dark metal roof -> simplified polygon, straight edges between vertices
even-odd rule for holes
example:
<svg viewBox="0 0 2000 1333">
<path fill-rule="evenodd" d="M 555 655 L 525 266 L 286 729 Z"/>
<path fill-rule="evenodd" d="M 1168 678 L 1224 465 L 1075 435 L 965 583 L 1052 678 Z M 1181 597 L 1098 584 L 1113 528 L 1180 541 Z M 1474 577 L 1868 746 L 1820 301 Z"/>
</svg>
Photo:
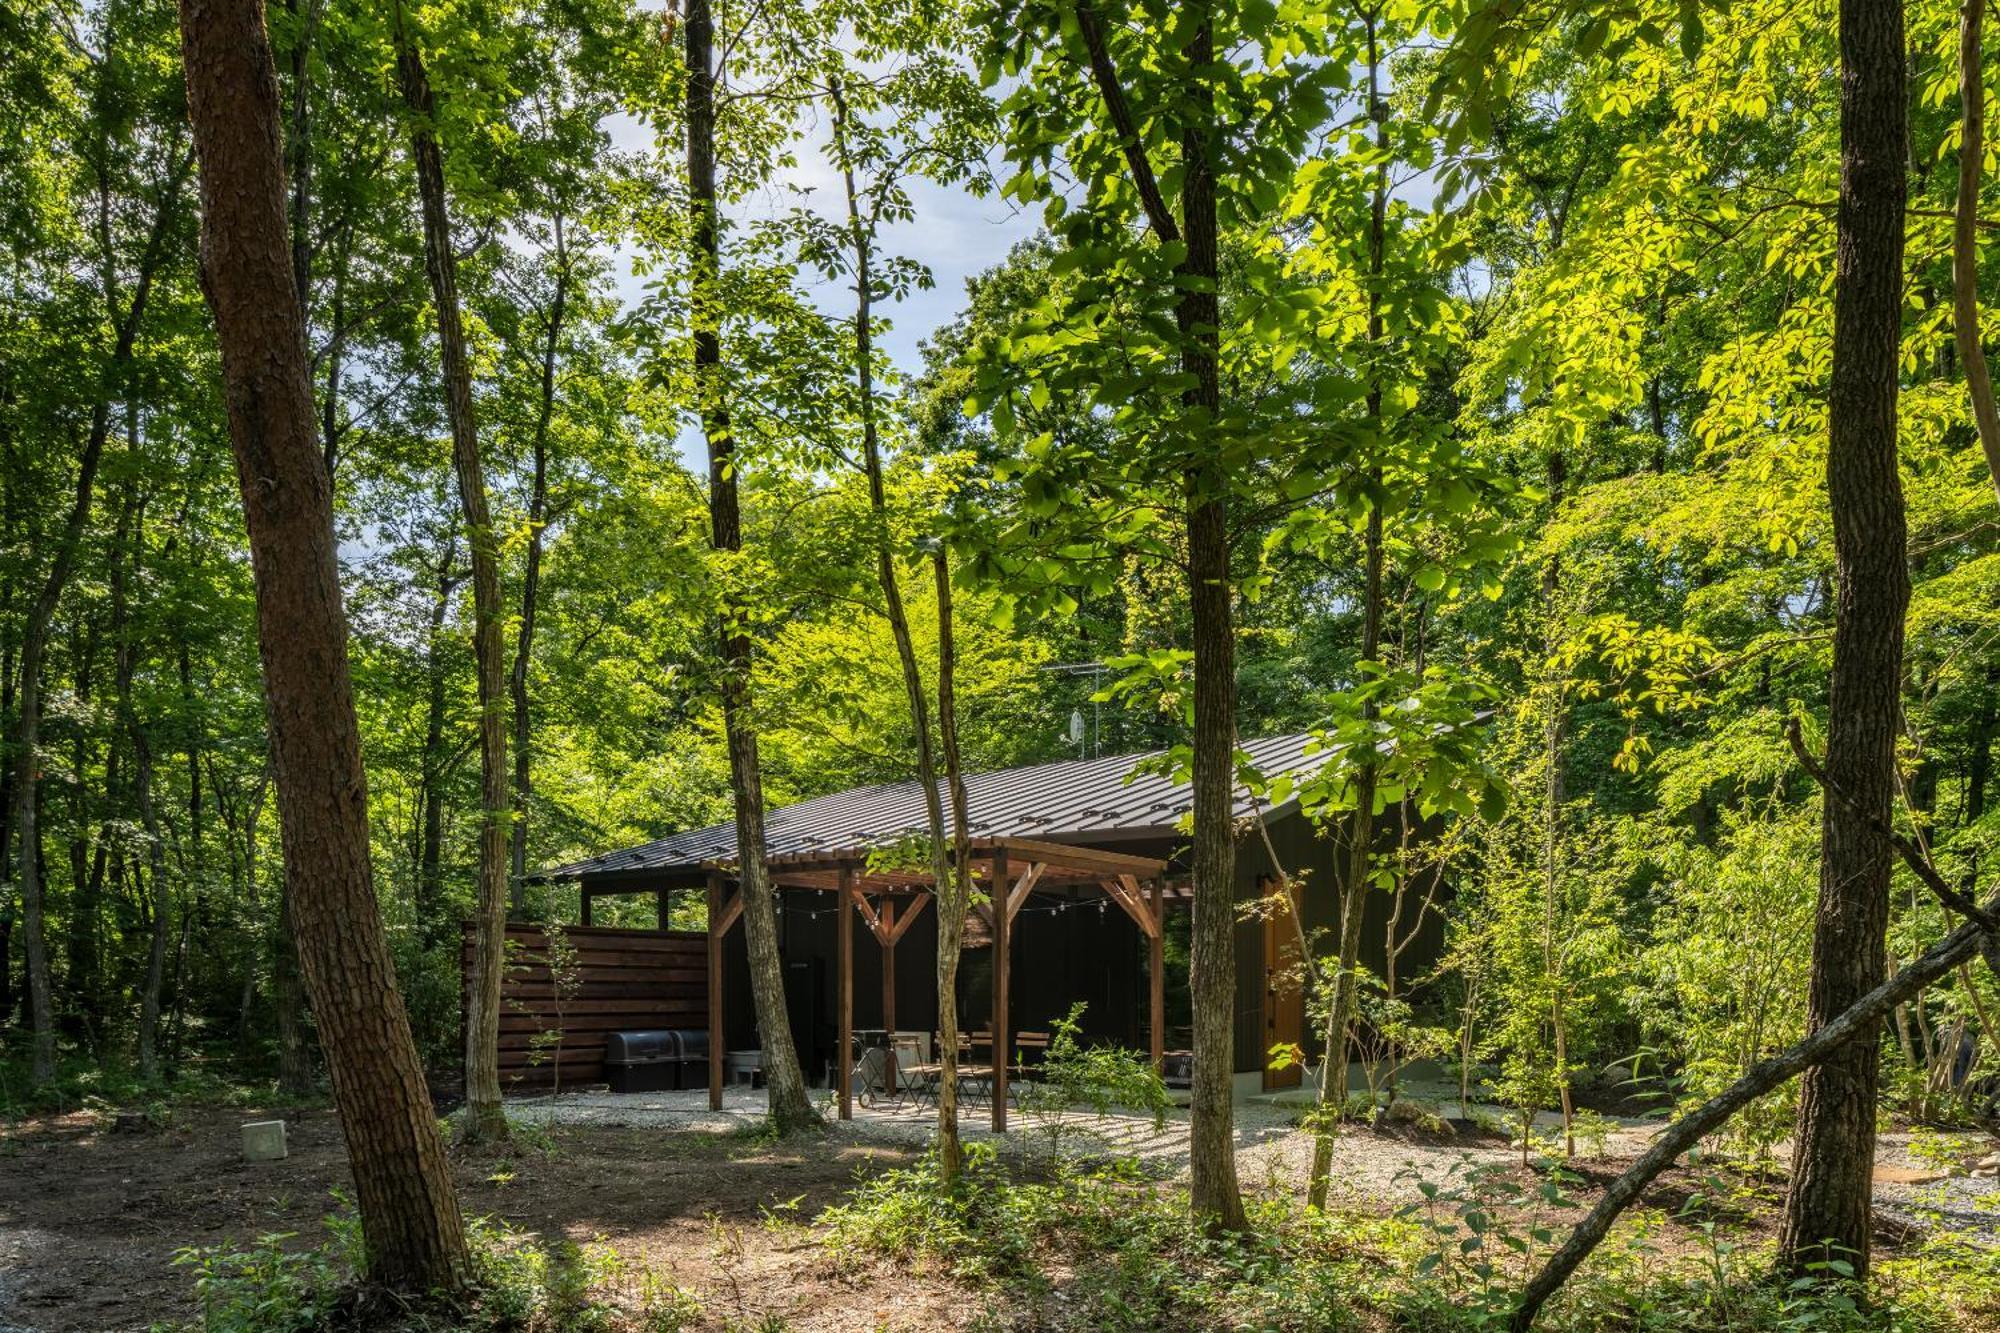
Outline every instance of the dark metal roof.
<svg viewBox="0 0 2000 1333">
<path fill-rule="evenodd" d="M 1177 822 L 1190 811 L 1190 786 L 1153 774 L 1134 775 L 1135 766 L 1153 755 L 1123 755 L 1038 764 L 966 776 L 971 836 L 1027 838 L 1078 844 L 1175 835 Z M 766 816 L 767 854 L 772 857 L 862 849 L 889 844 L 926 826 L 921 785 L 914 780 L 845 790 L 773 809 Z M 658 871 L 695 870 L 716 862 L 733 862 L 737 853 L 734 823 L 721 823 L 545 871 L 545 879 L 580 879 Z M 1242 745 L 1256 770 L 1268 776 L 1310 773 L 1328 759 L 1307 733 L 1252 740 Z M 1238 785 L 1234 813 L 1239 820 L 1253 813 L 1250 796 Z"/>
</svg>

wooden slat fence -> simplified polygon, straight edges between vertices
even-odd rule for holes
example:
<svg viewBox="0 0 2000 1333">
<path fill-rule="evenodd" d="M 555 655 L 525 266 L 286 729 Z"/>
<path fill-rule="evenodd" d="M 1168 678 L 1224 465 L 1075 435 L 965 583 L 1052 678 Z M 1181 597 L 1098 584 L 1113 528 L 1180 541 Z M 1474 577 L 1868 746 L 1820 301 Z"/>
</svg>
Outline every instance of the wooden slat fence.
<svg viewBox="0 0 2000 1333">
<path fill-rule="evenodd" d="M 559 1055 L 563 1088 L 603 1082 L 602 1055 L 606 1032 L 658 1028 L 707 1029 L 707 939 L 700 933 L 571 926 L 562 927 L 576 953 L 580 987 L 558 1007 L 556 987 L 547 964 L 547 946 L 542 926 L 509 925 L 508 965 L 503 980 L 499 1048 L 502 1089 L 545 1088 L 553 1084 L 557 1051 L 546 1048 L 535 1062 L 535 1035 L 560 1028 L 563 1034 Z M 470 974 L 473 922 L 463 922 L 462 977 Z"/>
</svg>

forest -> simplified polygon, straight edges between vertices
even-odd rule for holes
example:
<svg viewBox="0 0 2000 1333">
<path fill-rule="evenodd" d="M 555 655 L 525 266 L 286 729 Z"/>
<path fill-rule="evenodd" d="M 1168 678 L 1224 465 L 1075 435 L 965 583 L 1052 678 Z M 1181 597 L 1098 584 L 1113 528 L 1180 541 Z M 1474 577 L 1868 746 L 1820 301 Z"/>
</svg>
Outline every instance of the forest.
<svg viewBox="0 0 2000 1333">
<path fill-rule="evenodd" d="M 2000 1330 L 2000 798 L 2000 426 L 1984 328 L 2000 329 L 2000 171 L 1980 0 L 284 0 L 0 0 L 0 1330 L 1510 1329 Z M 1105 874 L 1134 999 L 1022 1011 L 1039 957 L 1007 954 L 1011 914 L 1055 930 L 1077 904 L 993 848 L 988 774 L 1119 758 L 1103 802 L 1142 779 L 1177 790 L 1152 889 Z M 636 1097 L 562 1084 L 586 972 L 614 936 L 705 939 L 710 1008 L 728 957 L 760 1060 L 751 1081 Z M 788 1010 L 804 855 L 779 851 L 783 810 L 892 783 L 917 794 L 900 827 L 866 829 L 834 892 L 845 1025 L 827 1062 Z M 853 1095 L 853 947 L 898 938 L 850 877 L 919 890 L 925 1097 Z M 590 892 L 557 868 L 717 826 L 731 847 L 691 892 Z M 244 1160 L 252 1121 L 289 1133 L 283 1161 Z M 502 1079 L 510 1051 L 554 1077 L 553 1090 Z M 525 976 L 558 1011 L 547 1033 L 520 1008 Z M 1324 862 L 1287 863 L 1291 826 Z"/>
</svg>

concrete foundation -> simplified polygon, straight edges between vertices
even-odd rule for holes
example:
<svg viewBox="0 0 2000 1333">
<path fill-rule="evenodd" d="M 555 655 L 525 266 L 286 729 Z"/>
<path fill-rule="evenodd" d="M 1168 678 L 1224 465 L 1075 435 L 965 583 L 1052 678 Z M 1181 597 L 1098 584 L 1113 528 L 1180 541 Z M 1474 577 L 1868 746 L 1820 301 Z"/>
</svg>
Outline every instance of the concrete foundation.
<svg viewBox="0 0 2000 1333">
<path fill-rule="evenodd" d="M 287 1156 L 286 1125 L 282 1119 L 256 1122 L 246 1122 L 242 1127 L 242 1146 L 245 1159 L 252 1162 L 284 1160 Z"/>
</svg>

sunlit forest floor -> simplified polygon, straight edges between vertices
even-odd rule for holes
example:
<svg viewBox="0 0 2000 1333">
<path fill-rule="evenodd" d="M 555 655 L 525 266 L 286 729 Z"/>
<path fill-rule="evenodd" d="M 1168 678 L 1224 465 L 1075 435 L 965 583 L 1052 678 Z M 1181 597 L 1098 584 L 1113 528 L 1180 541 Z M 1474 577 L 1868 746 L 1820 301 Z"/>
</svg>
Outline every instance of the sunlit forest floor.
<svg viewBox="0 0 2000 1333">
<path fill-rule="evenodd" d="M 1043 1244 L 988 1233 L 955 1243 L 907 1196 L 932 1114 L 923 1108 L 857 1108 L 855 1121 L 794 1140 L 772 1140 L 757 1129 L 758 1093 L 732 1091 L 722 1114 L 708 1113 L 705 1094 L 573 1095 L 516 1102 L 517 1146 L 503 1155 L 453 1152 L 463 1207 L 506 1247 L 580 1246 L 573 1258 L 606 1310 L 650 1311 L 636 1322 L 535 1322 L 532 1327 L 760 1330 L 1149 1327 L 1157 1320 L 1071 1246 L 1045 1243 L 1103 1201 L 1056 1191 L 1025 1212 L 993 1210 L 970 1225 L 1041 1233 Z M 0 1333 L 102 1333 L 200 1324 L 194 1250 L 254 1249 L 267 1237 L 292 1252 L 323 1244 L 349 1184 L 337 1123 L 327 1109 L 288 1110 L 290 1157 L 279 1163 L 247 1164 L 239 1147 L 243 1108 L 181 1107 L 146 1118 L 83 1110 L 0 1126 Z M 1450 1235 L 1453 1199 L 1477 1192 L 1518 1234 L 1564 1225 L 1644 1145 L 1646 1126 L 1624 1122 L 1575 1163 L 1558 1203 L 1541 1196 L 1545 1166 L 1522 1167 L 1518 1147 L 1487 1131 L 1423 1118 L 1345 1134 L 1335 1148 L 1334 1228 L 1311 1241 L 1323 1253 L 1385 1269 Z M 1184 1158 L 1185 1119 L 1065 1116 L 1060 1123 L 1017 1114 L 996 1169 L 1019 1181 L 1048 1180 L 1094 1166 L 1131 1194 L 1133 1214 L 1170 1197 Z M 1992 1182 L 1977 1165 L 1996 1145 L 1982 1136 L 1887 1135 L 1878 1198 L 1887 1253 L 1919 1254 L 1939 1226 L 1992 1238 Z M 1636 1251 L 1647 1265 L 1705 1265 L 1754 1252 L 1772 1236 L 1778 1182 L 1745 1171 L 1721 1176 L 1698 1163 L 1674 1170 L 1648 1195 Z M 1291 1107 L 1251 1103 L 1239 1115 L 1239 1165 L 1246 1188 L 1275 1218 L 1301 1193 L 1310 1145 Z M 1971 1290 L 1939 1327 L 1978 1327 L 1990 1312 Z M 1360 1299 L 1350 1312 L 1358 1327 L 1389 1327 L 1397 1317 Z M 1429 1183 L 1437 1236 L 1411 1210 Z M 989 1144 L 982 1111 L 965 1117 L 968 1141 Z M 1227 1327 L 1232 1292 L 1214 1296 L 1214 1327 Z"/>
</svg>

